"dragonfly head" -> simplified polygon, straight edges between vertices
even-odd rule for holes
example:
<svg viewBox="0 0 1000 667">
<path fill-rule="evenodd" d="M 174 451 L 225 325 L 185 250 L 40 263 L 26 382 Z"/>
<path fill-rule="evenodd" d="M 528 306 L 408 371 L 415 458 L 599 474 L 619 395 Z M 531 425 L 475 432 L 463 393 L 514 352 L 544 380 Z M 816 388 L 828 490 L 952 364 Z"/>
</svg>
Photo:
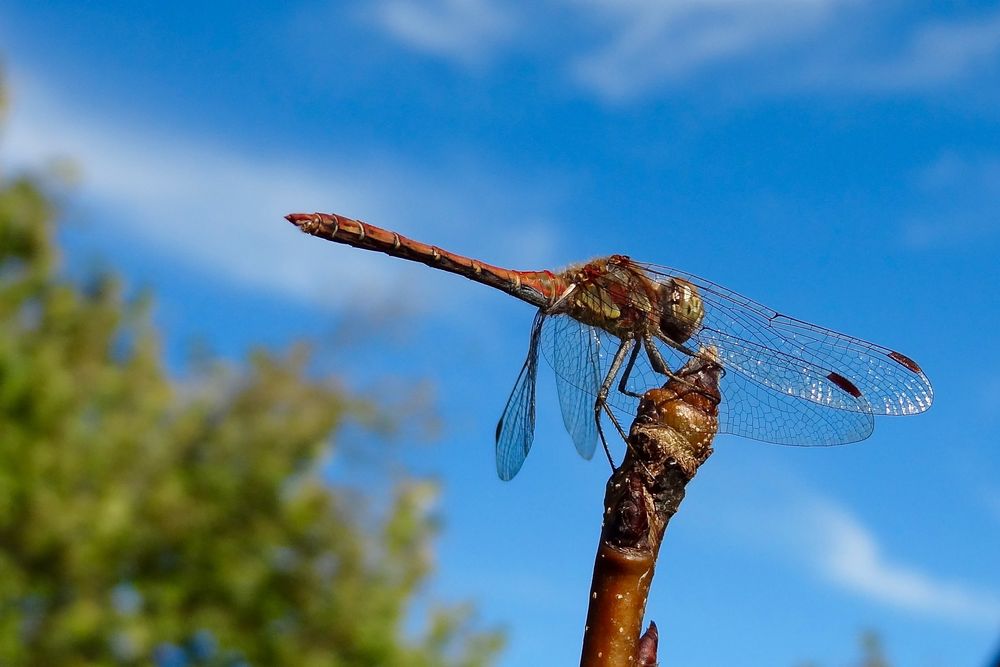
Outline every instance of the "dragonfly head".
<svg viewBox="0 0 1000 667">
<path fill-rule="evenodd" d="M 696 332 L 701 325 L 704 318 L 704 305 L 696 287 L 686 280 L 676 277 L 672 277 L 660 283 L 658 290 L 659 303 L 660 309 L 659 326 L 662 333 L 671 340 L 677 343 L 684 343 Z"/>
</svg>

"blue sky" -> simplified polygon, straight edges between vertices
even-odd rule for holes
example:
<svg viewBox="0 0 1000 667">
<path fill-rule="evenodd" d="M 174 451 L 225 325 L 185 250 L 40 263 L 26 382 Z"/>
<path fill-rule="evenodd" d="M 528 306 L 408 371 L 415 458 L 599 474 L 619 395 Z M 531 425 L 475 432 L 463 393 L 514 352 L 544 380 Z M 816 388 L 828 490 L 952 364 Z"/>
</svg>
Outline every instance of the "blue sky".
<svg viewBox="0 0 1000 667">
<path fill-rule="evenodd" d="M 526 5 L 487 0 L 255 3 L 13 2 L 0 7 L 0 38 L 13 100 L 1 151 L 6 164 L 37 167 L 68 155 L 82 168 L 82 182 L 67 202 L 65 241 L 72 271 L 108 264 L 122 269 L 133 286 L 153 286 L 175 366 L 195 339 L 234 359 L 256 342 L 276 347 L 301 336 L 323 339 L 354 326 L 347 348 L 326 344 L 317 363 L 360 391 L 394 392 L 400 383 L 431 381 L 444 431 L 434 444 L 394 444 L 415 469 L 442 480 L 442 533 L 431 597 L 477 600 L 483 620 L 509 628 L 504 665 L 573 664 L 578 656 L 607 465 L 578 459 L 561 425 L 549 372 L 542 375 L 535 449 L 513 483 L 496 480 L 492 458 L 493 429 L 526 350 L 531 308 L 452 275 L 305 237 L 281 219 L 288 211 L 338 211 L 489 262 L 520 268 L 555 267 L 614 251 L 696 272 L 791 314 L 885 344 L 918 359 L 936 385 L 935 406 L 921 417 L 880 420 L 870 441 L 835 449 L 783 448 L 722 436 L 669 530 L 648 610 L 661 627 L 661 658 L 674 665 L 792 665 L 807 658 L 842 666 L 855 655 L 859 631 L 877 629 L 898 665 L 980 665 L 1000 638 L 1000 356 L 994 344 L 1000 273 L 1000 7 L 994 4 L 834 0 L 546 0 Z"/>
</svg>

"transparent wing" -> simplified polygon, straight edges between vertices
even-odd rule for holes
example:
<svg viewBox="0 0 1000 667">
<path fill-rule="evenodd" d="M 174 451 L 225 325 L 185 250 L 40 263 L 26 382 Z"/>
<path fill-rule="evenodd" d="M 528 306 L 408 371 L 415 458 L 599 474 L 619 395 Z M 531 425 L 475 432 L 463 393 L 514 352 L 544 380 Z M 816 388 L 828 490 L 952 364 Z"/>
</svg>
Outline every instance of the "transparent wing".
<svg viewBox="0 0 1000 667">
<path fill-rule="evenodd" d="M 862 404 L 852 410 L 840 409 L 832 405 L 805 399 L 795 394 L 777 390 L 734 366 L 724 364 L 726 371 L 720 382 L 721 403 L 719 407 L 720 432 L 779 444 L 805 446 L 827 446 L 845 444 L 865 439 L 871 434 L 874 424 L 873 413 Z M 647 349 L 640 349 L 632 368 L 623 367 L 615 381 L 608 400 L 619 419 L 626 427 L 634 418 L 638 405 L 637 399 L 617 391 L 618 384 L 625 373 L 629 373 L 625 388 L 634 393 L 641 393 L 651 388 L 663 385 L 667 378 L 654 370 Z M 688 355 L 658 341 L 657 350 L 670 369 L 678 369 L 688 361 Z M 618 344 L 617 338 L 605 332 L 600 332 L 603 348 Z M 602 356 L 602 371 L 607 372 L 610 360 Z M 697 350 L 696 355 L 707 356 L 707 351 Z"/>
<path fill-rule="evenodd" d="M 542 353 L 555 371 L 558 396 L 564 424 L 571 437 L 578 452 L 585 459 L 591 459 L 597 446 L 597 433 L 594 409 L 596 397 L 604 376 L 600 374 L 601 340 L 595 328 L 581 323 L 565 315 L 548 317 L 542 331 Z"/>
<path fill-rule="evenodd" d="M 533 440 L 535 421 L 535 388 L 537 372 L 538 344 L 545 316 L 540 311 L 533 322 L 528 353 L 497 426 L 496 433 L 496 462 L 498 475 L 502 480 L 507 481 L 513 478 L 521 468 L 530 450 Z"/>
<path fill-rule="evenodd" d="M 770 347 L 738 338 L 726 332 L 704 326 L 692 336 L 686 344 L 700 349 L 714 348 L 720 361 L 726 369 L 745 377 L 753 383 L 769 389 L 792 400 L 799 399 L 826 407 L 868 414 L 872 411 L 864 395 L 837 372 L 816 365 L 808 361 L 785 354 Z"/>
<path fill-rule="evenodd" d="M 874 418 L 871 410 L 849 410 L 833 409 L 828 405 L 798 398 L 761 384 L 738 370 L 728 372 L 719 384 L 722 401 L 720 408 L 720 432 L 786 445 L 811 446 L 826 446 L 846 444 L 866 439 L 873 432 Z"/>
<path fill-rule="evenodd" d="M 735 292 L 691 273 L 651 264 L 636 264 L 652 279 L 660 283 L 672 277 L 680 277 L 696 287 L 703 301 L 705 314 L 701 329 L 689 341 L 689 345 L 715 345 L 726 369 L 736 370 L 755 382 L 779 392 L 792 392 L 807 400 L 838 408 L 887 415 L 906 415 L 924 412 L 933 402 L 933 390 L 927 377 L 916 363 L 906 356 L 882 346 L 783 315 Z M 861 401 L 847 400 L 855 393 L 860 394 Z"/>
</svg>

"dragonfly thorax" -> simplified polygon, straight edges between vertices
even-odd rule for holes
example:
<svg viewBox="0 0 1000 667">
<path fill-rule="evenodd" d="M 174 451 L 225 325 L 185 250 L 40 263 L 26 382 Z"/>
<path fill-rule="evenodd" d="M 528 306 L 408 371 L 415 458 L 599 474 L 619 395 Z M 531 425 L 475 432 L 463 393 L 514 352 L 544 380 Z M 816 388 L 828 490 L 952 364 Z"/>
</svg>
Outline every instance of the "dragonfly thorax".
<svg viewBox="0 0 1000 667">
<path fill-rule="evenodd" d="M 639 338 L 647 334 L 654 334 L 658 326 L 658 285 L 644 274 L 625 256 L 616 255 L 591 261 L 578 267 L 567 270 L 562 277 L 571 286 L 550 310 L 549 314 L 564 313 L 578 321 L 607 331 L 620 338 Z"/>
</svg>

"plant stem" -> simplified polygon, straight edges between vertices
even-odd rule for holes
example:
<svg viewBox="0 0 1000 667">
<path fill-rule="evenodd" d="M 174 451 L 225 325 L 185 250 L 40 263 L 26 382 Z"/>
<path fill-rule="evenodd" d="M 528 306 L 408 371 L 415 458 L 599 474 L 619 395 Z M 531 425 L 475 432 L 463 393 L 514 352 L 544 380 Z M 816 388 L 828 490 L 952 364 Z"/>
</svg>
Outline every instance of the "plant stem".
<svg viewBox="0 0 1000 667">
<path fill-rule="evenodd" d="M 603 529 L 596 557 L 581 662 L 582 667 L 655 664 L 657 633 L 654 625 L 640 640 L 641 624 L 660 546 L 667 525 L 683 498 L 685 486 L 712 452 L 711 444 L 718 427 L 719 381 L 722 372 L 719 364 L 693 357 L 665 386 L 645 392 L 629 434 L 627 452 L 621 467 L 614 471 L 606 486 Z"/>
</svg>

